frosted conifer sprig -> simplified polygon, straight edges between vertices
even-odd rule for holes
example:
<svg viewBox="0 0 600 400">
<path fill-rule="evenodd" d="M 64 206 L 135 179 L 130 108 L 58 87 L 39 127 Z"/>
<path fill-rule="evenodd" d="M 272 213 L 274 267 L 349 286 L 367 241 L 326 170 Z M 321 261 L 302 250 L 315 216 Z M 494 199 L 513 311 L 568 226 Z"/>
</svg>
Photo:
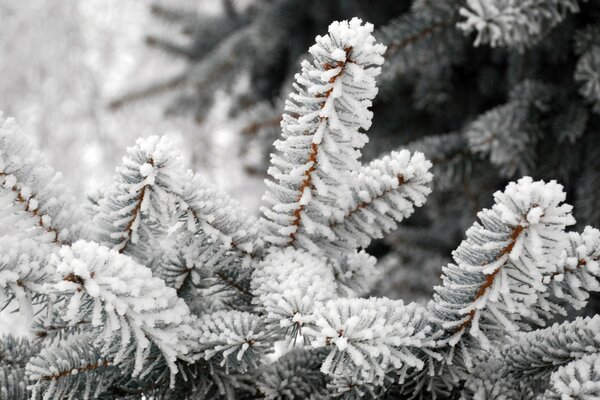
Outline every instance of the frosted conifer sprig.
<svg viewBox="0 0 600 400">
<path fill-rule="evenodd" d="M 258 257 L 261 247 L 256 220 L 252 215 L 226 193 L 199 175 L 181 171 L 183 187 L 175 218 L 178 222 L 171 234 L 169 248 L 154 269 L 169 285 L 177 289 L 179 295 L 189 300 L 201 295 L 194 290 L 201 286 L 221 286 L 232 292 L 232 300 L 244 305 L 251 300 L 249 280 L 252 271 L 254 259 Z"/>
<path fill-rule="evenodd" d="M 325 375 L 320 372 L 321 365 L 326 353 L 324 349 L 302 349 L 299 348 L 291 350 L 269 365 L 262 369 L 257 382 L 259 389 L 266 399 L 272 400 L 285 399 L 300 399 L 308 398 L 318 400 L 328 398 L 326 384 L 327 380 Z"/>
<path fill-rule="evenodd" d="M 335 22 L 330 25 L 328 35 L 317 37 L 317 43 L 308 50 L 314 58 L 312 63 L 305 60 L 302 64 L 302 72 L 296 76 L 295 90 L 286 103 L 282 124 L 282 139 L 275 142 L 275 147 L 280 153 L 272 156 L 272 165 L 268 172 L 274 180 L 269 181 L 265 200 L 272 207 L 262 209 L 265 216 L 264 225 L 269 233 L 266 237 L 267 241 L 276 245 L 292 244 L 303 247 L 311 246 L 315 236 L 331 234 L 326 222 L 340 215 L 351 199 L 348 184 L 349 172 L 359 168 L 357 149 L 363 147 L 368 138 L 360 131 L 370 128 L 372 115 L 369 108 L 376 93 L 375 77 L 379 74 L 384 46 L 376 43 L 372 34 L 373 26 L 355 18 L 350 21 Z"/>
<path fill-rule="evenodd" d="M 458 11 L 461 3 L 445 0 L 433 2 L 414 2 L 410 11 L 392 20 L 386 25 L 378 29 L 376 37 L 387 45 L 385 56 L 387 61 L 383 68 L 383 72 L 380 81 L 381 90 L 385 93 L 390 87 L 384 83 L 392 81 L 398 77 L 416 70 L 421 71 L 431 66 L 440 66 L 445 69 L 452 63 L 456 62 L 464 57 L 465 40 L 455 26 L 459 18 Z"/>
<path fill-rule="evenodd" d="M 82 399 L 98 398 L 116 381 L 121 377 L 117 369 L 93 344 L 94 338 L 88 334 L 83 334 L 75 337 L 69 341 L 44 349 L 37 355 L 30 360 L 26 367 L 27 376 L 32 383 L 29 387 L 31 399 L 38 399 L 49 400 L 59 398 L 74 398 L 75 393 Z"/>
<path fill-rule="evenodd" d="M 0 210 L 3 221 L 3 226 L 15 232 L 28 232 L 32 235 L 36 236 L 37 240 L 58 243 L 70 243 L 80 232 L 83 218 L 80 212 L 72 206 L 75 202 L 73 197 L 62 181 L 62 176 L 54 171 L 45 161 L 39 152 L 34 150 L 23 136 L 23 133 L 13 118 L 6 118 L 0 112 Z"/>
<path fill-rule="evenodd" d="M 99 202 L 99 212 L 95 219 L 98 232 L 97 240 L 121 253 L 131 254 L 139 260 L 145 262 L 151 253 L 148 246 L 153 237 L 153 224 L 165 227 L 172 218 L 179 203 L 182 189 L 181 185 L 183 168 L 180 155 L 174 151 L 166 137 L 150 136 L 149 138 L 137 140 L 135 146 L 127 148 L 127 155 L 123 159 L 123 165 L 117 168 L 113 184 L 109 191 Z"/>
<path fill-rule="evenodd" d="M 47 265 L 46 256 L 54 251 L 53 244 L 44 242 L 39 242 L 28 237 L 21 237 L 21 235 L 0 236 L 0 309 L 6 308 L 14 299 L 18 303 L 19 311 L 21 315 L 29 320 L 33 317 L 33 303 L 43 304 L 45 292 L 44 284 L 50 280 L 53 270 Z"/>
<path fill-rule="evenodd" d="M 222 244 L 222 246 L 240 253 L 240 256 L 251 255 L 257 248 L 257 230 L 255 218 L 237 202 L 224 192 L 196 173 L 186 184 L 182 195 L 187 207 L 187 229 L 192 232 L 202 231 L 213 240 Z"/>
<path fill-rule="evenodd" d="M 466 20 L 458 24 L 459 28 L 467 33 L 476 32 L 475 46 L 482 44 L 489 44 L 493 46 L 507 46 L 521 48 L 535 44 L 546 32 L 564 20 L 566 14 L 579 12 L 578 0 L 467 0 L 467 8 L 461 8 L 460 13 Z"/>
<path fill-rule="evenodd" d="M 536 394 L 542 396 L 544 389 L 548 387 L 551 394 L 553 385 L 557 381 L 554 376 L 567 366 L 594 355 L 598 353 L 600 338 L 598 331 L 600 319 L 596 316 L 592 318 L 577 318 L 573 321 L 553 325 L 548 328 L 531 332 L 520 333 L 508 339 L 503 346 L 496 351 L 486 355 L 487 359 L 478 365 L 467 378 L 466 386 L 473 399 L 482 400 L 490 398 L 510 399 L 520 393 L 529 394 L 523 398 L 534 398 Z M 580 387 L 576 377 L 562 377 L 566 380 L 573 379 L 573 389 Z"/>
<path fill-rule="evenodd" d="M 192 318 L 183 300 L 177 297 L 174 289 L 167 287 L 161 279 L 153 277 L 149 269 L 137 263 L 129 257 L 93 242 L 79 241 L 70 246 L 61 248 L 58 256 L 54 256 L 51 261 L 60 279 L 53 288 L 62 293 L 71 294 L 66 307 L 65 319 L 73 324 L 85 319 L 91 320 L 91 325 L 100 332 L 99 341 L 103 351 L 113 364 L 119 364 L 127 357 L 135 353 L 133 376 L 139 375 L 148 362 L 147 357 L 153 344 L 159 349 L 173 376 L 178 371 L 175 362 L 178 358 L 191 359 L 191 340 L 195 335 L 192 325 Z"/>
<path fill-rule="evenodd" d="M 541 128 L 537 122 L 541 114 L 550 110 L 555 91 L 552 86 L 535 80 L 525 80 L 514 86 L 509 95 L 509 101 L 488 111 L 480 116 L 466 127 L 464 134 L 473 153 L 488 158 L 498 169 L 501 175 L 510 178 L 516 175 L 521 176 L 529 173 L 534 167 L 536 162 L 534 149 L 539 140 Z"/>
<path fill-rule="evenodd" d="M 381 272 L 377 267 L 377 259 L 363 250 L 346 253 L 339 259 L 331 260 L 331 266 L 335 280 L 337 284 L 337 292 L 342 297 L 359 297 L 369 291 L 372 285 L 380 277 Z"/>
<path fill-rule="evenodd" d="M 543 377 L 557 367 L 564 365 L 589 354 L 597 352 L 600 347 L 600 316 L 595 316 L 592 318 L 588 317 L 584 318 L 579 317 L 572 321 L 560 324 L 556 323 L 547 328 L 531 332 L 521 333 L 507 343 L 500 351 L 499 359 L 505 366 L 506 372 L 517 378 L 525 377 L 536 378 Z"/>
<path fill-rule="evenodd" d="M 288 338 L 295 339 L 297 335 L 302 333 L 302 328 L 306 325 L 310 325 L 313 321 L 313 312 L 315 305 L 330 299 L 337 297 L 337 287 L 332 269 L 326 264 L 326 260 L 318 258 L 305 251 L 288 248 L 280 252 L 274 252 L 268 255 L 255 271 L 252 278 L 253 291 L 256 296 L 256 303 L 259 308 L 264 310 L 267 322 L 273 330 L 284 329 L 288 334 Z"/>
<path fill-rule="evenodd" d="M 559 257 L 561 249 L 558 245 L 564 237 L 564 227 L 574 224 L 570 205 L 562 204 L 566 196 L 561 186 L 554 182 L 535 181 L 528 177 L 508 185 L 504 192 L 497 192 L 494 196 L 496 204 L 490 209 L 484 210 L 478 214 L 480 222 L 474 224 L 467 232 L 467 238 L 453 253 L 455 264 L 450 264 L 443 269 L 443 286 L 436 287 L 432 310 L 435 318 L 446 330 L 452 344 L 457 343 L 466 331 L 484 346 L 497 334 L 499 327 L 511 331 L 519 330 L 518 323 L 522 317 L 537 318 L 533 307 L 538 300 L 540 292 L 545 292 L 544 277 L 554 272 L 555 262 Z"/>
<path fill-rule="evenodd" d="M 29 360 L 39 349 L 36 345 L 23 338 L 17 338 L 9 335 L 2 337 L 0 344 L 0 398 L 4 399 L 25 400 L 29 398 L 25 382 L 25 367 Z"/>
<path fill-rule="evenodd" d="M 250 368 L 255 369 L 264 357 L 268 344 L 267 333 L 264 328 L 264 324 L 258 316 L 250 313 L 237 311 L 221 311 L 206 315 L 197 320 L 197 329 L 199 329 L 199 348 L 206 360 L 212 361 L 229 371 L 245 372 Z"/>
<path fill-rule="evenodd" d="M 586 226 L 583 233 L 569 232 L 567 246 L 563 251 L 557 266 L 557 270 L 548 278 L 550 287 L 552 292 L 557 298 L 567 302 L 572 306 L 579 309 L 585 306 L 589 297 L 589 293 L 600 291 L 600 267 L 599 263 L 600 259 L 600 230 Z"/>
<path fill-rule="evenodd" d="M 352 250 L 359 247 L 366 248 L 372 239 L 381 238 L 383 234 L 389 232 L 397 227 L 397 223 L 408 217 L 414 212 L 414 208 L 423 205 L 431 190 L 429 186 L 433 176 L 429 171 L 431 164 L 422 153 L 417 152 L 412 155 L 406 149 L 399 152 L 394 151 L 380 159 L 376 159 L 352 174 L 352 200 L 343 217 L 329 225 L 336 239 L 333 243 L 338 246 L 342 245 L 344 250 Z"/>
<path fill-rule="evenodd" d="M 559 368 L 550 378 L 551 386 L 541 398 L 543 400 L 592 400 L 600 398 L 600 353 L 596 353 L 584 357 Z"/>
<path fill-rule="evenodd" d="M 356 372 L 367 382 L 383 382 L 387 369 L 391 368 L 405 372 L 410 368 L 422 369 L 425 365 L 424 359 L 428 356 L 438 358 L 434 351 L 436 334 L 428 323 L 426 311 L 414 303 L 406 305 L 401 301 L 382 298 L 372 298 L 368 299 L 339 299 L 316 305 L 314 328 L 306 328 L 306 335 L 312 338 L 313 347 L 325 347 L 331 349 L 321 368 L 322 372 L 332 376 L 342 376 Z"/>
</svg>

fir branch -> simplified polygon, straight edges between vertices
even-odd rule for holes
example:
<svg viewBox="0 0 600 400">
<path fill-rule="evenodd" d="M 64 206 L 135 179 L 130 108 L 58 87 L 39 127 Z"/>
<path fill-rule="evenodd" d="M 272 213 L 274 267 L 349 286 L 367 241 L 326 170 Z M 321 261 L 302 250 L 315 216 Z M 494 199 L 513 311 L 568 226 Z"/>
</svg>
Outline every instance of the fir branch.
<svg viewBox="0 0 600 400">
<path fill-rule="evenodd" d="M 305 334 L 311 338 L 314 347 L 326 347 L 330 349 L 321 369 L 325 373 L 333 377 L 340 377 L 357 375 L 367 382 L 380 382 L 374 384 L 381 385 L 385 377 L 386 369 L 391 368 L 404 371 L 409 368 L 421 369 L 426 365 L 422 359 L 424 355 L 439 358 L 435 351 L 437 335 L 429 324 L 425 315 L 425 310 L 413 303 L 405 306 L 402 301 L 382 298 L 368 299 L 336 299 L 316 306 L 314 327 L 307 328 Z"/>
<path fill-rule="evenodd" d="M 224 247 L 232 250 L 242 257 L 254 258 L 259 250 L 257 236 L 257 229 L 254 217 L 227 194 L 197 174 L 185 178 L 182 198 L 185 203 L 185 211 L 188 215 L 186 228 L 190 233 L 201 234 L 201 239 L 207 236 L 212 240 L 216 241 Z"/>
<path fill-rule="evenodd" d="M 28 388 L 31 392 L 31 399 L 42 398 L 46 400 L 57 398 L 66 398 L 78 396 L 83 399 L 100 397 L 112 384 L 120 379 L 120 375 L 112 362 L 102 357 L 98 348 L 93 345 L 94 339 L 88 334 L 74 336 L 67 342 L 61 342 L 53 346 L 44 349 L 37 355 L 30 360 L 26 367 L 27 376 L 31 383 Z"/>
<path fill-rule="evenodd" d="M 397 223 L 408 217 L 414 212 L 414 208 L 423 205 L 430 190 L 428 186 L 432 178 L 432 174 L 428 172 L 432 164 L 420 153 L 411 154 L 406 150 L 399 152 L 393 152 L 383 158 L 375 160 L 351 175 L 355 183 L 351 188 L 353 196 L 350 206 L 342 217 L 329 224 L 329 228 L 337 239 L 331 247 L 345 249 L 366 248 L 372 239 L 382 237 L 384 233 L 396 228 Z"/>
<path fill-rule="evenodd" d="M 86 319 L 91 319 L 93 327 L 101 328 L 104 333 L 104 349 L 109 348 L 112 342 L 120 349 L 112 354 L 114 364 L 123 363 L 125 355 L 135 349 L 135 364 L 132 375 L 137 376 L 142 372 L 142 368 L 147 361 L 147 356 L 151 344 L 156 345 L 160 351 L 171 372 L 172 380 L 177 370 L 175 362 L 177 358 L 188 358 L 194 333 L 190 325 L 192 320 L 189 310 L 183 301 L 176 297 L 175 290 L 167 287 L 162 280 L 153 277 L 150 270 L 136 263 L 128 257 L 114 251 L 91 242 L 78 241 L 70 247 L 63 247 L 58 256 L 52 257 L 52 262 L 62 280 L 54 285 L 54 289 L 66 295 L 72 294 L 67 304 L 65 319 L 73 323 Z M 89 297 L 92 307 L 82 307 Z M 112 335 L 113 331 L 120 331 L 119 335 Z"/>
<path fill-rule="evenodd" d="M 97 228 L 96 240 L 124 254 L 132 255 L 145 264 L 152 258 L 151 244 L 159 231 L 164 230 L 176 219 L 182 192 L 182 176 L 184 172 L 181 162 L 181 157 L 173 151 L 171 145 L 165 137 L 152 136 L 145 139 L 138 139 L 135 145 L 127 149 L 128 153 L 123 160 L 123 165 L 118 168 L 111 187 L 99 203 L 98 213 L 94 218 Z"/>
<path fill-rule="evenodd" d="M 394 19 L 378 30 L 377 35 L 383 43 L 388 46 L 385 55 L 390 61 L 384 68 L 382 80 L 382 90 L 387 91 L 392 82 L 410 71 L 422 71 L 424 67 L 431 65 L 446 66 L 460 59 L 464 50 L 464 42 L 456 30 L 455 25 L 458 21 L 458 8 L 456 2 L 442 0 L 426 5 L 414 6 L 410 11 Z"/>
<path fill-rule="evenodd" d="M 462 340 L 463 334 L 468 331 L 476 341 L 485 347 L 490 346 L 490 341 L 507 331 L 518 331 L 521 319 L 526 318 L 534 320 L 540 317 L 535 306 L 544 298 L 541 293 L 545 292 L 544 278 L 553 272 L 562 248 L 556 245 L 563 240 L 565 227 L 574 223 L 570 205 L 562 204 L 566 196 L 561 186 L 553 182 L 534 181 L 530 178 L 523 178 L 516 183 L 509 184 L 504 192 L 497 192 L 494 196 L 497 203 L 489 210 L 484 210 L 477 215 L 482 223 L 476 223 L 467 232 L 467 238 L 452 254 L 457 265 L 449 264 L 443 271 L 443 286 L 436 287 L 432 308 L 434 319 L 447 331 L 449 343 L 452 347 Z"/>
<path fill-rule="evenodd" d="M 594 112 L 600 113 L 600 45 L 596 45 L 582 55 L 578 61 L 575 72 L 575 79 L 581 86 L 579 91 L 586 101 L 592 105 Z"/>
<path fill-rule="evenodd" d="M 221 272 L 216 272 L 215 275 L 219 278 L 222 283 L 229 287 L 231 287 L 238 291 L 243 295 L 253 297 L 252 292 L 251 292 L 246 288 L 242 286 L 238 283 L 231 279 L 223 273 Z"/>
<path fill-rule="evenodd" d="M 569 399 L 586 400 L 600 397 L 600 353 L 596 353 L 584 357 L 559 368 L 550 378 L 551 387 L 541 396 L 542 400 L 550 400 Z"/>
<path fill-rule="evenodd" d="M 313 241 L 322 236 L 330 236 L 328 226 L 317 221 L 322 218 L 329 219 L 341 213 L 349 194 L 345 185 L 349 172 L 358 168 L 356 149 L 365 145 L 365 135 L 359 131 L 370 126 L 371 113 L 368 109 L 376 92 L 374 76 L 378 75 L 384 47 L 375 43 L 371 33 L 373 28 L 370 24 L 362 25 L 362 21 L 354 19 L 349 22 L 335 23 L 330 26 L 328 35 L 317 38 L 317 44 L 309 49 L 314 59 L 312 63 L 302 62 L 302 73 L 297 76 L 296 92 L 291 94 L 286 104 L 282 125 L 284 137 L 275 144 L 280 153 L 272 156 L 272 167 L 268 170 L 273 179 L 267 182 L 269 189 L 265 197 L 272 208 L 262 208 L 265 217 L 262 222 L 268 232 L 267 241 L 279 246 L 314 247 Z"/>
</svg>

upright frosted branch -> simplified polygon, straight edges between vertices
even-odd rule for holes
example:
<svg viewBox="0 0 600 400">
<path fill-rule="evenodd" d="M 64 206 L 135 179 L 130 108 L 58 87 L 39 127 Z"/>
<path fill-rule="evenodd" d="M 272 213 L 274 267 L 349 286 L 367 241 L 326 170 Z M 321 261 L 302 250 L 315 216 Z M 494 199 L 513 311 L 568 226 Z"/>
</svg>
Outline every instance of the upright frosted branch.
<svg viewBox="0 0 600 400">
<path fill-rule="evenodd" d="M 467 237 L 453 253 L 455 264 L 450 264 L 443 269 L 443 286 L 436 287 L 432 309 L 435 318 L 444 328 L 450 337 L 450 344 L 456 344 L 466 332 L 482 344 L 487 345 L 490 339 L 506 330 L 515 331 L 519 329 L 518 322 L 523 318 L 538 318 L 534 306 L 538 301 L 540 293 L 545 291 L 544 277 L 555 272 L 555 263 L 566 240 L 564 230 L 566 226 L 574 224 L 570 205 L 562 204 L 566 196 L 561 186 L 554 182 L 534 181 L 528 177 L 508 185 L 504 192 L 497 192 L 494 196 L 496 204 L 490 209 L 486 209 L 478 214 L 480 222 L 475 223 L 467 232 Z"/>
<path fill-rule="evenodd" d="M 172 146 L 165 137 L 152 136 L 145 139 L 137 139 L 135 146 L 127 148 L 127 155 L 123 159 L 123 165 L 118 168 L 112 186 L 106 195 L 100 200 L 99 213 L 95 218 L 98 234 L 97 240 L 121 253 L 130 254 L 142 261 L 146 261 L 151 253 L 150 242 L 154 236 L 153 229 L 166 229 L 171 222 L 182 191 L 182 169 L 180 156 L 172 150 Z"/>
<path fill-rule="evenodd" d="M 269 172 L 273 180 L 267 182 L 269 189 L 265 197 L 271 208 L 264 208 L 264 224 L 268 233 L 265 240 L 276 245 L 310 246 L 316 236 L 332 236 L 327 221 L 331 221 L 343 214 L 351 199 L 348 181 L 350 172 L 359 168 L 357 149 L 363 147 L 368 138 L 361 131 L 370 128 L 372 115 L 369 108 L 376 93 L 375 78 L 379 73 L 384 46 L 377 44 L 371 34 L 373 26 L 355 18 L 350 21 L 335 22 L 330 25 L 328 35 L 317 37 L 317 43 L 309 49 L 314 62 L 302 62 L 302 72 L 296 76 L 295 90 L 286 103 L 282 124 L 282 139 L 274 143 L 279 153 L 272 157 L 272 165 Z"/>
</svg>

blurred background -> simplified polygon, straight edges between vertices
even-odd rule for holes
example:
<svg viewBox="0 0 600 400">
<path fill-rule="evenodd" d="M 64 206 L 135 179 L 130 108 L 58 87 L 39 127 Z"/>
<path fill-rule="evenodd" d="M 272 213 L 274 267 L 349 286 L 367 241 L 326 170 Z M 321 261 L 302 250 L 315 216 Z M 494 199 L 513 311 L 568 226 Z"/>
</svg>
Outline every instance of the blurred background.
<svg viewBox="0 0 600 400">
<path fill-rule="evenodd" d="M 126 148 L 138 137 L 166 133 L 184 155 L 187 165 L 208 177 L 257 214 L 273 140 L 277 138 L 283 105 L 300 62 L 317 34 L 324 34 L 331 21 L 358 16 L 374 24 L 376 37 L 388 46 L 378 97 L 373 107 L 374 119 L 363 158 L 365 162 L 399 146 L 424 152 L 434 163 L 434 193 L 423 208 L 393 234 L 367 249 L 379 259 L 383 277 L 369 294 L 427 302 L 442 270 L 479 210 L 493 203 L 492 194 L 520 176 L 559 180 L 565 187 L 581 227 L 587 224 L 600 226 L 600 149 L 596 137 L 600 99 L 600 55 L 598 26 L 600 7 L 597 2 L 582 3 L 580 13 L 566 12 L 542 24 L 535 37 L 519 46 L 474 46 L 474 35 L 457 28 L 465 2 L 452 0 L 88 0 L 82 1 L 0 0 L 0 110 L 16 119 L 57 170 L 62 172 L 81 202 L 108 183 Z M 23 323 L 6 309 L 0 317 L 0 334 L 9 325 Z"/>
</svg>

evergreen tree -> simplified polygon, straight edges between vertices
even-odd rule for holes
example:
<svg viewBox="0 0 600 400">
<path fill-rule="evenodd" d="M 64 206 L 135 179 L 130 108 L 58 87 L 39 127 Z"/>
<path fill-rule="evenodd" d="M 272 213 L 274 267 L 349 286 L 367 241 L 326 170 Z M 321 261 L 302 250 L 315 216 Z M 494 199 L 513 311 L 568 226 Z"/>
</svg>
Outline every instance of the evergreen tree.
<svg viewBox="0 0 600 400">
<path fill-rule="evenodd" d="M 518 128 L 528 133 L 530 119 L 547 109 L 547 86 L 527 81 L 513 89 L 509 103 L 482 116 L 463 133 L 425 138 L 435 151 L 431 161 L 416 149 L 395 151 L 364 164 L 359 160 L 373 116 L 372 107 L 384 58 L 395 47 L 378 44 L 371 25 L 357 18 L 331 23 L 326 34 L 317 37 L 293 84 L 281 121 L 282 132 L 271 160 L 264 207 L 258 222 L 227 195 L 186 169 L 166 138 L 148 137 L 128 149 L 111 187 L 80 210 L 57 175 L 26 142 L 13 119 L 0 119 L 0 216 L 3 226 L 0 279 L 2 305 L 16 303 L 33 318 L 37 338 L 30 344 L 7 336 L 0 344 L 0 395 L 9 398 L 340 398 L 473 399 L 592 399 L 598 396 L 598 315 L 553 322 L 586 305 L 590 293 L 599 289 L 600 231 L 592 227 L 567 232 L 576 222 L 564 188 L 556 182 L 524 176 L 493 193 L 493 205 L 480 211 L 446 266 L 428 304 L 370 296 L 377 274 L 376 259 L 363 250 L 413 214 L 437 188 L 451 194 L 456 171 L 444 171 L 445 150 L 481 155 L 491 169 L 472 172 L 461 157 L 455 166 L 477 186 L 493 172 L 508 180 L 515 173 L 525 173 L 522 154 L 513 159 L 498 134 L 486 141 L 474 133 L 490 124 L 504 126 L 512 113 L 526 113 Z M 464 8 L 440 7 L 439 12 L 455 12 L 464 19 L 458 29 L 477 32 L 478 42 L 524 49 L 578 7 L 572 2 L 481 0 Z M 436 19 L 434 30 L 456 28 L 440 21 L 426 0 L 414 4 L 413 17 Z M 539 27 L 523 34 L 522 17 L 535 19 Z M 428 228 L 439 230 L 449 221 L 440 218 Z M 438 170 L 445 186 L 432 180 Z M 531 143 L 513 146 L 527 152 Z"/>
</svg>

